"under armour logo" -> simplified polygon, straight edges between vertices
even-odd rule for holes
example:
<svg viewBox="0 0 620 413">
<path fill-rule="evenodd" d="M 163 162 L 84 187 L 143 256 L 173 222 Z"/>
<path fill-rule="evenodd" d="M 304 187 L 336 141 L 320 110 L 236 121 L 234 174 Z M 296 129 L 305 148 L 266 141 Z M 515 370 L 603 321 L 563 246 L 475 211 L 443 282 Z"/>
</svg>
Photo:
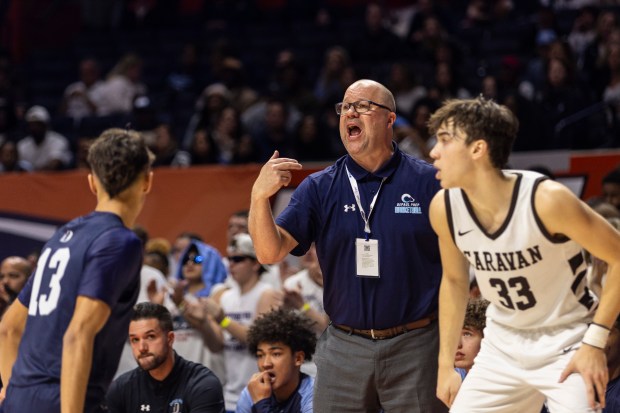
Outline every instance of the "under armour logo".
<svg viewBox="0 0 620 413">
<path fill-rule="evenodd" d="M 140 410 L 143 411 L 150 411 L 150 405 L 146 405 L 142 404 Z"/>
<path fill-rule="evenodd" d="M 344 208 L 344 212 L 354 211 L 356 210 L 355 205 L 356 204 L 346 205 L 345 203 Z"/>
</svg>

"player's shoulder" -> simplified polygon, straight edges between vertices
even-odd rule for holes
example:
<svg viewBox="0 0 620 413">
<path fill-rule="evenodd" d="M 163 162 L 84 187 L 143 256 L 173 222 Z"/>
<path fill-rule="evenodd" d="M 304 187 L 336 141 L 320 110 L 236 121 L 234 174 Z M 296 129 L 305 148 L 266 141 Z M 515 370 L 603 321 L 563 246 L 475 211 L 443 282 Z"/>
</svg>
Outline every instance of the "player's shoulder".
<svg viewBox="0 0 620 413">
<path fill-rule="evenodd" d="M 435 194 L 432 199 L 430 204 L 430 208 L 431 212 L 434 210 L 437 212 L 445 211 L 446 207 L 446 199 L 450 193 L 450 189 L 440 188 Z"/>
</svg>

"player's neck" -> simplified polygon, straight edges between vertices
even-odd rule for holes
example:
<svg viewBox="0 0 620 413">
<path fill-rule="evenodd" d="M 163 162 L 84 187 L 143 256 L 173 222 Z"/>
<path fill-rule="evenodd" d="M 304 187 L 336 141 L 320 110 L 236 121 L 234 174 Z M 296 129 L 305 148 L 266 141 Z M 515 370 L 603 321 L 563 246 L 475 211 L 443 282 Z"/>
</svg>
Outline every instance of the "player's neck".
<svg viewBox="0 0 620 413">
<path fill-rule="evenodd" d="M 487 231 L 493 232 L 499 228 L 504 223 L 511 205 L 513 192 L 516 179 L 514 176 L 505 176 L 502 174 L 485 174 L 478 177 L 475 185 L 471 185 L 464 189 L 471 204 L 474 213 L 481 224 Z"/>
<path fill-rule="evenodd" d="M 132 228 L 141 210 L 138 200 L 122 200 L 105 198 L 101 197 L 98 201 L 95 211 L 104 212 L 109 212 L 118 215 L 121 219 L 126 227 Z"/>
<path fill-rule="evenodd" d="M 470 175 L 470 179 L 462 186 L 473 206 L 484 209 L 503 209 L 504 204 L 509 205 L 510 203 L 516 179 L 514 175 L 504 175 L 501 171 L 495 170 L 489 170 Z"/>
</svg>

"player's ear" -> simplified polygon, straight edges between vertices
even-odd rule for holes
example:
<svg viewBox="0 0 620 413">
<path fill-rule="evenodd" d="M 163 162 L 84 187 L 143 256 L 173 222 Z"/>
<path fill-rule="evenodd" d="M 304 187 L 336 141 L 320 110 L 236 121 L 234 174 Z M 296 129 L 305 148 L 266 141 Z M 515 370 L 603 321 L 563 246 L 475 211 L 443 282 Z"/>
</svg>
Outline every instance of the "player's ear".
<svg viewBox="0 0 620 413">
<path fill-rule="evenodd" d="M 302 351 L 296 351 L 298 352 L 294 352 L 294 354 L 295 366 L 299 367 L 304 363 L 305 359 L 305 353 Z"/>
<path fill-rule="evenodd" d="M 93 175 L 94 174 L 88 174 L 88 176 L 87 177 L 90 190 L 96 197 L 97 194 L 97 188 L 95 183 L 95 179 Z"/>
<path fill-rule="evenodd" d="M 471 147 L 472 155 L 475 157 L 480 157 L 487 153 L 488 151 L 488 144 L 485 140 L 481 139 L 479 139 L 472 142 Z"/>
<path fill-rule="evenodd" d="M 168 343 L 170 347 L 172 347 L 175 340 L 175 335 L 173 331 L 169 331 L 167 334 Z"/>
<path fill-rule="evenodd" d="M 154 172 L 150 171 L 145 175 L 143 190 L 144 193 L 147 194 L 149 193 L 152 187 L 153 177 L 153 173 Z"/>
</svg>

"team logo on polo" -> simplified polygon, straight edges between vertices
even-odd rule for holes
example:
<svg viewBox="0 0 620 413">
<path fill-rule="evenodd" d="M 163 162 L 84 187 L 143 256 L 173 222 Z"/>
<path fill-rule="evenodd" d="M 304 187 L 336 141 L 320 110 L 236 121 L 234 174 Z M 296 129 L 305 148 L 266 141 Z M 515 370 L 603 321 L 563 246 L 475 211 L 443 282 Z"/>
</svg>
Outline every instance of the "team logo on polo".
<svg viewBox="0 0 620 413">
<path fill-rule="evenodd" d="M 419 202 L 416 202 L 414 198 L 409 194 L 405 193 L 401 195 L 401 202 L 397 202 L 395 208 L 395 213 L 400 214 L 421 214 L 422 212 Z"/>
<path fill-rule="evenodd" d="M 179 398 L 178 399 L 174 399 L 174 400 L 170 402 L 169 407 L 170 407 L 169 412 L 174 413 L 180 413 L 182 412 L 183 400 Z"/>
</svg>

